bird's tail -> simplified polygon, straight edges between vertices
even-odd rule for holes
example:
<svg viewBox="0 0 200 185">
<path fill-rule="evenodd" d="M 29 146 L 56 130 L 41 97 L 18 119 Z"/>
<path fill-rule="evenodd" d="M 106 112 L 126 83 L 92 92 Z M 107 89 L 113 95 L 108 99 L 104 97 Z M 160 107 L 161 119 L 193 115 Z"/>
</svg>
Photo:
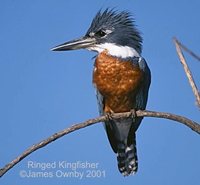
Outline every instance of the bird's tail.
<svg viewBox="0 0 200 185">
<path fill-rule="evenodd" d="M 134 138 L 131 138 L 131 142 L 127 144 L 121 143 L 118 144 L 117 156 L 118 164 L 119 171 L 125 176 L 127 176 L 131 174 L 135 174 L 137 172 L 138 166 L 138 162 L 137 155 L 136 144 L 135 135 L 134 133 Z"/>
</svg>

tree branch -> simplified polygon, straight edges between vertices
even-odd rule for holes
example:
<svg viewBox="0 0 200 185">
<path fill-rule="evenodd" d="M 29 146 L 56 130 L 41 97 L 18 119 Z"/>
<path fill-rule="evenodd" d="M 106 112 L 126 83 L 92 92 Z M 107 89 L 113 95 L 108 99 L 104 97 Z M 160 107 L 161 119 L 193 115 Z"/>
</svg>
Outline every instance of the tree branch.
<svg viewBox="0 0 200 185">
<path fill-rule="evenodd" d="M 9 163 L 5 165 L 1 170 L 0 168 L 0 177 L 1 177 L 9 170 L 26 157 L 32 153 L 37 150 L 66 135 L 70 133 L 80 129 L 94 124 L 99 122 L 103 122 L 108 120 L 108 116 L 101 116 L 96 118 L 87 120 L 87 121 L 77 124 L 72 125 L 72 126 L 54 134 L 38 143 L 33 145 L 26 150 L 24 152 Z M 139 110 L 137 111 L 136 112 L 136 116 L 139 117 L 152 117 L 163 118 L 179 122 L 185 125 L 190 128 L 197 133 L 200 134 L 200 125 L 197 123 L 189 119 L 182 116 L 175 115 L 175 114 L 159 112 L 143 110 Z M 123 113 L 120 113 L 112 114 L 112 119 L 116 119 L 125 118 L 132 116 L 132 112 L 127 112 Z"/>
<path fill-rule="evenodd" d="M 200 106 L 200 94 L 194 80 L 191 72 L 188 65 L 187 64 L 181 49 L 181 47 L 183 47 L 183 45 L 181 45 L 179 41 L 175 38 L 173 38 L 173 40 L 175 44 L 177 52 L 178 55 L 181 63 L 182 64 L 185 71 L 187 77 L 191 86 L 193 92 L 196 98 L 196 101 L 199 108 Z"/>
<path fill-rule="evenodd" d="M 199 56 L 189 49 L 179 41 L 175 38 L 174 38 L 181 48 L 183 49 L 196 59 L 199 61 L 200 61 L 200 56 Z"/>
</svg>

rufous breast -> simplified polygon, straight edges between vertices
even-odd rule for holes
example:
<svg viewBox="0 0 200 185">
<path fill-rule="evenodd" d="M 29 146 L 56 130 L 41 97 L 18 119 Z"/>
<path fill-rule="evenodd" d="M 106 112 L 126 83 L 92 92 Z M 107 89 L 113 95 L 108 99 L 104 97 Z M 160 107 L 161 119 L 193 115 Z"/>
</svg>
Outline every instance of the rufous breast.
<svg viewBox="0 0 200 185">
<path fill-rule="evenodd" d="M 93 82 L 98 90 L 104 98 L 104 112 L 122 112 L 129 111 L 134 108 L 135 101 L 135 97 L 142 82 L 143 78 L 143 73 L 140 69 L 138 65 L 133 63 L 132 61 L 123 61 L 119 59 L 121 58 L 114 57 L 110 55 L 105 51 L 98 55 L 95 61 L 93 75 Z"/>
</svg>

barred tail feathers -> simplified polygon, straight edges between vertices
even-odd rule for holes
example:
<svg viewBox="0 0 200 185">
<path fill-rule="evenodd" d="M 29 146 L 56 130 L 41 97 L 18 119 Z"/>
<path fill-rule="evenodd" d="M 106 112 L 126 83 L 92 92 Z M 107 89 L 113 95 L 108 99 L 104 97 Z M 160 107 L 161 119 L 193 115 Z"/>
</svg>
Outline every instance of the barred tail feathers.
<svg viewBox="0 0 200 185">
<path fill-rule="evenodd" d="M 138 120 L 135 122 L 129 118 L 124 119 L 124 118 L 120 120 L 111 120 L 107 122 L 105 122 L 105 126 L 108 137 L 109 140 L 113 150 L 117 155 L 118 166 L 120 173 L 125 176 L 136 173 L 138 168 L 137 152 L 136 147 L 135 132 L 138 126 L 136 123 L 141 121 L 142 120 Z"/>
<path fill-rule="evenodd" d="M 136 148 L 136 144 L 135 139 L 128 147 L 127 145 L 122 143 L 118 144 L 117 158 L 119 171 L 123 174 L 121 175 L 127 176 L 131 174 L 135 174 L 137 172 L 138 166 L 137 152 Z"/>
</svg>

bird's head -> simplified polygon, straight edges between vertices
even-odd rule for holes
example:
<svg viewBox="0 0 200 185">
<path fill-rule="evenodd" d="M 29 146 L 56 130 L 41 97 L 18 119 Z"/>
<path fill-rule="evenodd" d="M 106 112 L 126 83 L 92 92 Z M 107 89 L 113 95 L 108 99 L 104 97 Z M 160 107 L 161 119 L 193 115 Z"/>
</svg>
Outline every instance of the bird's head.
<svg viewBox="0 0 200 185">
<path fill-rule="evenodd" d="M 126 11 L 119 12 L 112 9 L 107 9 L 102 12 L 101 10 L 97 13 L 92 22 L 90 27 L 87 32 L 86 35 L 78 39 L 66 42 L 51 49 L 54 51 L 77 50 L 75 49 L 86 49 L 94 51 L 101 53 L 102 51 L 107 50 L 109 54 L 115 56 L 124 58 L 128 57 L 139 56 L 141 52 L 142 48 L 142 38 L 139 32 L 134 25 L 134 21 L 130 13 Z"/>
</svg>

